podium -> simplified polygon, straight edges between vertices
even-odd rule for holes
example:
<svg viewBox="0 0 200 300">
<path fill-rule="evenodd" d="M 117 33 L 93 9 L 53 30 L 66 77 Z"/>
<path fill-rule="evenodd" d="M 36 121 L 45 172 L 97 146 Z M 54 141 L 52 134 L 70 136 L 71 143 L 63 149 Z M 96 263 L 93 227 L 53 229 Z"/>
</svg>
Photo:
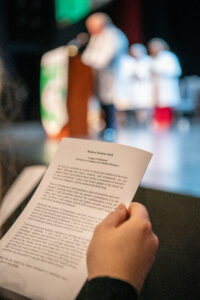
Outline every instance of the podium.
<svg viewBox="0 0 200 300">
<path fill-rule="evenodd" d="M 69 136 L 87 136 L 88 134 L 87 111 L 88 113 L 88 101 L 93 91 L 93 81 L 92 72 L 91 68 L 87 66 L 82 63 L 80 53 L 77 56 L 69 58 L 69 68 L 68 87 L 67 104 L 67 108 L 69 116 L 69 121 L 67 125 L 68 131 Z"/>
<path fill-rule="evenodd" d="M 48 138 L 50 139 L 59 140 L 64 137 L 74 137 L 76 136 L 83 137 L 88 135 L 88 125 L 87 121 L 88 101 L 93 91 L 93 81 L 91 68 L 82 63 L 80 53 L 74 56 L 70 56 L 67 46 L 62 46 L 44 54 L 41 60 L 40 90 L 41 100 L 41 118 L 42 124 Z"/>
</svg>

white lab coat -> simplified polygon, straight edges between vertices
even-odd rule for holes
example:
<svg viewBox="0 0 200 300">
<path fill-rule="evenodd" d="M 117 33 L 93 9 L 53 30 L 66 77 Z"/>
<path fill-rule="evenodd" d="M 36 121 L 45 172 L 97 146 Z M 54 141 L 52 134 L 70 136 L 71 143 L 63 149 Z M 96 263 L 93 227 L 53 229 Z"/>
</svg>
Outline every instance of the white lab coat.
<svg viewBox="0 0 200 300">
<path fill-rule="evenodd" d="M 118 86 L 121 84 L 119 70 L 120 59 L 124 53 L 128 52 L 128 41 L 124 33 L 117 28 L 113 25 L 107 25 L 100 34 L 91 36 L 90 40 L 85 50 L 82 55 L 82 59 L 83 63 L 92 67 L 96 71 L 97 79 L 97 96 L 103 104 L 114 104 L 114 100 L 116 99 Z"/>
<path fill-rule="evenodd" d="M 152 99 L 152 95 L 151 74 L 151 59 L 148 55 L 144 55 L 140 58 L 136 59 L 129 55 L 126 55 L 121 61 L 121 66 L 120 70 L 122 82 L 124 87 L 119 91 L 117 100 L 115 104 L 118 110 L 148 109 L 153 107 Z"/>
<path fill-rule="evenodd" d="M 167 107 L 165 106 L 172 107 L 178 105 L 180 101 L 180 97 L 179 78 L 181 75 L 181 67 L 178 59 L 176 55 L 170 51 L 162 50 L 156 57 L 152 59 L 152 71 L 154 75 L 152 78 L 152 86 L 153 90 L 152 95 L 152 100 L 156 106 L 161 107 Z"/>
</svg>

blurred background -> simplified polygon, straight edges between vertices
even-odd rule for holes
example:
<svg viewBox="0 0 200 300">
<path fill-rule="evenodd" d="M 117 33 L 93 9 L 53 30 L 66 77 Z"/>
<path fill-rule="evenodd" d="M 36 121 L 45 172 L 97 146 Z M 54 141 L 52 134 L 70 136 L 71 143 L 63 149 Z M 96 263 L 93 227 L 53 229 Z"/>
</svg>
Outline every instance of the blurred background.
<svg viewBox="0 0 200 300">
<path fill-rule="evenodd" d="M 143 148 L 152 152 L 154 156 L 142 183 L 145 186 L 192 195 L 200 196 L 199 180 L 200 176 L 200 127 L 199 123 L 200 113 L 200 40 L 198 36 L 200 25 L 199 10 L 200 6 L 199 1 L 192 0 L 181 4 L 177 1 L 156 0 L 152 1 L 142 0 L 14 0 L 1 0 L 0 5 L 0 138 L 1 161 L 0 165 L 1 179 L 1 197 L 24 165 L 42 163 L 48 164 L 52 158 L 61 137 L 67 136 L 107 140 L 101 136 L 105 125 L 102 116 L 102 110 L 94 91 L 94 81 L 92 68 L 81 61 L 81 56 L 88 44 L 90 36 L 85 22 L 88 16 L 96 12 L 106 13 L 111 19 L 114 25 L 124 33 L 129 43 L 127 55 L 130 55 L 130 45 L 141 44 L 148 48 L 149 41 L 154 38 L 160 38 L 167 42 L 171 50 L 178 58 L 181 68 L 181 72 L 179 77 L 180 101 L 173 109 L 173 123 L 165 128 L 158 128 L 152 124 L 153 112 L 153 106 L 142 109 L 131 106 L 125 109 L 116 109 L 115 114 L 116 120 L 115 137 L 109 141 Z M 46 54 L 63 46 L 67 48 L 66 79 L 66 90 L 67 116 L 63 117 L 66 122 L 57 136 L 48 133 L 46 128 L 42 122 L 44 112 L 41 106 L 42 72 L 42 59 Z"/>
<path fill-rule="evenodd" d="M 24 102 L 21 108 L 21 118 L 25 120 L 40 120 L 39 99 L 39 76 L 41 56 L 47 51 L 62 45 L 66 44 L 76 37 L 78 33 L 86 31 L 85 24 L 85 18 L 91 13 L 99 10 L 107 13 L 112 19 L 115 25 L 119 27 L 126 35 L 130 43 L 142 43 L 146 44 L 150 39 L 159 36 L 168 42 L 172 50 L 176 53 L 180 60 L 182 68 L 182 76 L 200 75 L 200 40 L 197 38 L 200 24 L 199 17 L 199 2 L 194 0 L 189 3 L 180 3 L 172 1 L 156 1 L 151 2 L 144 0 L 136 0 L 132 1 L 128 0 L 84 0 L 77 1 L 63 0 L 32 0 L 34 1 L 18 0 L 14 1 L 8 0 L 2 0 L 0 4 L 0 35 L 1 57 L 8 75 L 19 84 L 19 81 L 26 90 L 26 94 L 22 96 Z M 15 104 L 13 110 L 18 109 Z"/>
</svg>

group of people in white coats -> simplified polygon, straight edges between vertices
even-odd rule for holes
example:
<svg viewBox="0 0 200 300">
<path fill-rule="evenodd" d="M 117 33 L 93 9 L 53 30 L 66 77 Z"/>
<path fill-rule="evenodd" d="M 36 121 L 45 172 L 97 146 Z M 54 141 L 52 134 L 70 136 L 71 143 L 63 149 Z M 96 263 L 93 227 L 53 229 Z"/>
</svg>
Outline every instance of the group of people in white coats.
<svg viewBox="0 0 200 300">
<path fill-rule="evenodd" d="M 165 41 L 159 38 L 155 38 L 150 40 L 146 48 L 143 44 L 134 44 L 130 46 L 129 54 L 122 58 L 121 63 L 121 71 L 124 79 L 123 90 L 118 95 L 115 102 L 116 108 L 119 110 L 135 110 L 148 109 L 153 111 L 152 118 L 153 126 L 157 128 L 168 128 L 173 123 L 173 108 L 177 106 L 181 100 L 180 96 L 179 81 L 182 72 L 179 60 L 175 54 L 169 50 L 169 47 Z"/>
<path fill-rule="evenodd" d="M 152 118 L 153 126 L 159 128 L 167 128 L 172 124 L 173 118 L 173 108 L 180 102 L 179 79 L 182 73 L 180 63 L 176 55 L 170 51 L 169 47 L 165 41 L 159 38 L 155 38 L 149 41 L 146 48 L 143 44 L 136 44 L 130 45 L 127 38 L 124 33 L 115 26 L 107 15 L 103 13 L 95 13 L 86 19 L 86 26 L 91 37 L 87 46 L 82 56 L 82 61 L 93 68 L 96 84 L 96 88 L 95 95 L 100 102 L 105 118 L 105 129 L 103 133 L 104 140 L 113 141 L 116 135 L 116 111 L 139 110 L 145 109 L 153 111 Z"/>
</svg>

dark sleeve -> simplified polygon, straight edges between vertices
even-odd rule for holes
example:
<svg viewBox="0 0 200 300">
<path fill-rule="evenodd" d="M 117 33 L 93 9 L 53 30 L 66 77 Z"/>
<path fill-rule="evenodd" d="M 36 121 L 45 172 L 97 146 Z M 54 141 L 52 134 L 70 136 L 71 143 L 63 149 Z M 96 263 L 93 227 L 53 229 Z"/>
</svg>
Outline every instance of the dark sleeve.
<svg viewBox="0 0 200 300">
<path fill-rule="evenodd" d="M 86 282 L 80 291 L 78 295 L 75 300 L 129 300 L 136 300 L 137 298 L 137 294 L 135 288 L 130 284 L 126 282 L 121 280 L 108 277 L 98 277 Z"/>
</svg>

